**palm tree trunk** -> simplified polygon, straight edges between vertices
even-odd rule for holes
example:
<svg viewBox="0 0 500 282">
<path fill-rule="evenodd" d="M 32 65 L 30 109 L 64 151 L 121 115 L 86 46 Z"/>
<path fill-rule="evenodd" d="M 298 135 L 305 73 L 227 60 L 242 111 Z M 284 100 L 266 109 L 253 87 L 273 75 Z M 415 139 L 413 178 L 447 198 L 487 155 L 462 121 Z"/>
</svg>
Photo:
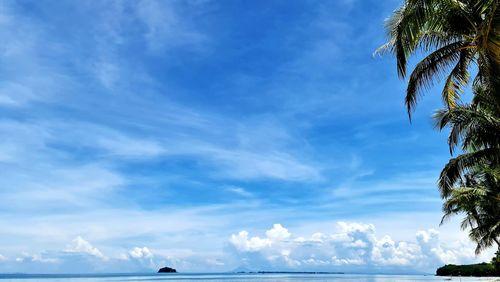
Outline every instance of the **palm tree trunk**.
<svg viewBox="0 0 500 282">
<path fill-rule="evenodd" d="M 500 242 L 498 238 L 493 238 L 493 239 L 497 245 L 498 247 L 498 251 L 500 251 Z"/>
</svg>

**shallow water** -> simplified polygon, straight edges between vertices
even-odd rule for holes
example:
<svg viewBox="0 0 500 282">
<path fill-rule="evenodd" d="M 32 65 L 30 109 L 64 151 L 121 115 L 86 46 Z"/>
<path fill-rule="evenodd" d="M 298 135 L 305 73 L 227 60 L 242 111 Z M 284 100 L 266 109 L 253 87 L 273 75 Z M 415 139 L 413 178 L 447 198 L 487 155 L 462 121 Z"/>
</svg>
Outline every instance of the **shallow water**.
<svg viewBox="0 0 500 282">
<path fill-rule="evenodd" d="M 217 281 L 254 282 L 258 281 L 271 282 L 276 282 L 280 281 L 289 282 L 301 282 L 305 281 L 326 282 L 332 281 L 351 282 L 357 281 L 362 282 L 388 282 L 401 281 L 405 282 L 414 281 L 494 281 L 496 278 L 446 277 L 442 277 L 418 275 L 362 275 L 340 274 L 231 274 L 226 273 L 222 274 L 113 274 L 91 275 L 22 275 L 14 274 L 4 275 L 0 274 L 0 282 L 22 282 L 20 281 L 30 282 L 42 281 L 43 282 L 58 282 L 62 281 L 83 282 L 105 282 L 134 281 L 138 282 L 161 281 L 181 282 L 192 281 Z"/>
</svg>

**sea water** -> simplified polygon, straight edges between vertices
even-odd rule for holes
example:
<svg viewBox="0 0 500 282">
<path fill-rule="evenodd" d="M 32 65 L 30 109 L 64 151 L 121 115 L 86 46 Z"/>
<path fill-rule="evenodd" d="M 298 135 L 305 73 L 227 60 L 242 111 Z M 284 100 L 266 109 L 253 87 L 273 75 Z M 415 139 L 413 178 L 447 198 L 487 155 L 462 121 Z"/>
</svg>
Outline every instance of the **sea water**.
<svg viewBox="0 0 500 282">
<path fill-rule="evenodd" d="M 109 274 L 87 275 L 54 275 L 0 274 L 0 282 L 59 282 L 63 281 L 78 282 L 112 282 L 127 281 L 146 282 L 165 281 L 174 282 L 205 281 L 215 281 L 255 282 L 259 281 L 268 282 L 277 282 L 281 281 L 288 282 L 302 282 L 306 281 L 323 282 L 335 281 L 344 282 L 390 282 L 401 281 L 405 282 L 418 281 L 500 281 L 500 279 L 496 278 L 448 277 L 438 277 L 430 275 L 372 275 L 330 274 L 241 274 L 224 273 L 220 274 Z"/>
</svg>

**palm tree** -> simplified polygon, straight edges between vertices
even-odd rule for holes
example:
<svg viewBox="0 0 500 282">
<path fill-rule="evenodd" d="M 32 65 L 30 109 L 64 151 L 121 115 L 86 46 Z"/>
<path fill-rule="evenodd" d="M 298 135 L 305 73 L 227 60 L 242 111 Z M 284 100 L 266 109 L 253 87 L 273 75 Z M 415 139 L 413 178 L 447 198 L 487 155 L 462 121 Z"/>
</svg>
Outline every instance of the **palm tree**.
<svg viewBox="0 0 500 282">
<path fill-rule="evenodd" d="M 410 118 L 419 97 L 424 89 L 431 87 L 436 79 L 446 76 L 442 97 L 445 104 L 448 108 L 454 108 L 470 77 L 469 71 L 471 64 L 477 65 L 478 72 L 474 79 L 474 84 L 481 84 L 498 96 L 500 92 L 500 13 L 499 0 L 405 0 L 404 4 L 388 19 L 386 26 L 390 39 L 379 51 L 388 50 L 395 54 L 399 76 L 403 78 L 407 77 L 407 69 L 408 59 L 419 50 L 430 53 L 416 65 L 409 77 L 405 102 Z"/>
<path fill-rule="evenodd" d="M 451 191 L 458 183 L 464 174 L 473 169 L 479 164 L 486 164 L 491 167 L 500 167 L 500 100 L 494 95 L 499 95 L 486 90 L 486 88 L 477 84 L 474 88 L 475 95 L 472 103 L 465 105 L 457 105 L 455 108 L 439 110 L 434 116 L 436 123 L 436 127 L 441 130 L 446 127 L 450 127 L 450 133 L 448 139 L 451 155 L 457 146 L 461 145 L 461 149 L 464 153 L 450 160 L 441 172 L 438 184 L 442 197 L 446 198 L 450 195 Z"/>
<path fill-rule="evenodd" d="M 461 225 L 462 229 L 470 229 L 469 235 L 471 239 L 477 243 L 476 254 L 479 254 L 483 250 L 496 244 L 500 253 L 500 168 L 493 169 L 479 166 L 465 175 L 460 181 L 459 185 L 453 189 L 443 205 L 444 214 L 441 224 L 451 216 L 461 213 L 466 214 Z"/>
<path fill-rule="evenodd" d="M 500 0 L 405 0 L 403 5 L 386 21 L 390 40 L 378 50 L 390 50 L 396 57 L 399 77 L 407 78 L 407 67 L 409 58 L 422 51 L 427 54 L 414 68 L 409 76 L 405 101 L 409 118 L 424 90 L 430 88 L 438 80 L 444 78 L 444 86 L 441 96 L 446 107 L 435 114 L 436 126 L 441 130 L 449 126 L 450 132 L 448 140 L 451 155 L 458 147 L 462 153 L 449 161 L 440 174 L 438 184 L 443 200 L 444 220 L 455 214 L 464 213 L 465 217 L 462 223 L 462 229 L 470 228 L 470 236 L 477 244 L 476 253 L 496 243 L 500 246 L 500 79 Z M 460 96 L 469 82 L 471 69 L 477 71 L 473 79 L 473 101 L 468 104 L 460 103 Z"/>
<path fill-rule="evenodd" d="M 475 95 L 472 103 L 438 111 L 435 115 L 436 126 L 440 129 L 450 126 L 450 133 L 448 139 L 451 154 L 459 146 L 464 153 L 455 158 L 452 158 L 442 170 L 438 183 L 441 195 L 445 200 L 443 207 L 444 214 L 442 222 L 452 215 L 461 213 L 466 214 L 461 226 L 464 230 L 470 228 L 469 237 L 477 243 L 476 254 L 496 243 L 500 253 L 500 101 L 491 91 L 487 91 L 482 85 L 478 84 L 474 88 Z"/>
</svg>

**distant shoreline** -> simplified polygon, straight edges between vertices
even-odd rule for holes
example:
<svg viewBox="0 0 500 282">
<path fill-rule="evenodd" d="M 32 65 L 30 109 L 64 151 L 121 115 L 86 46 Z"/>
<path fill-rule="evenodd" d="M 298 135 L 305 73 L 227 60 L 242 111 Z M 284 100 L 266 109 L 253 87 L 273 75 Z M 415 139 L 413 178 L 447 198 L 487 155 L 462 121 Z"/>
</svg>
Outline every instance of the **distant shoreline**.
<svg viewBox="0 0 500 282">
<path fill-rule="evenodd" d="M 240 271 L 236 272 L 232 272 L 232 273 L 241 274 L 346 274 L 343 272 L 323 272 L 305 271 Z"/>
</svg>

